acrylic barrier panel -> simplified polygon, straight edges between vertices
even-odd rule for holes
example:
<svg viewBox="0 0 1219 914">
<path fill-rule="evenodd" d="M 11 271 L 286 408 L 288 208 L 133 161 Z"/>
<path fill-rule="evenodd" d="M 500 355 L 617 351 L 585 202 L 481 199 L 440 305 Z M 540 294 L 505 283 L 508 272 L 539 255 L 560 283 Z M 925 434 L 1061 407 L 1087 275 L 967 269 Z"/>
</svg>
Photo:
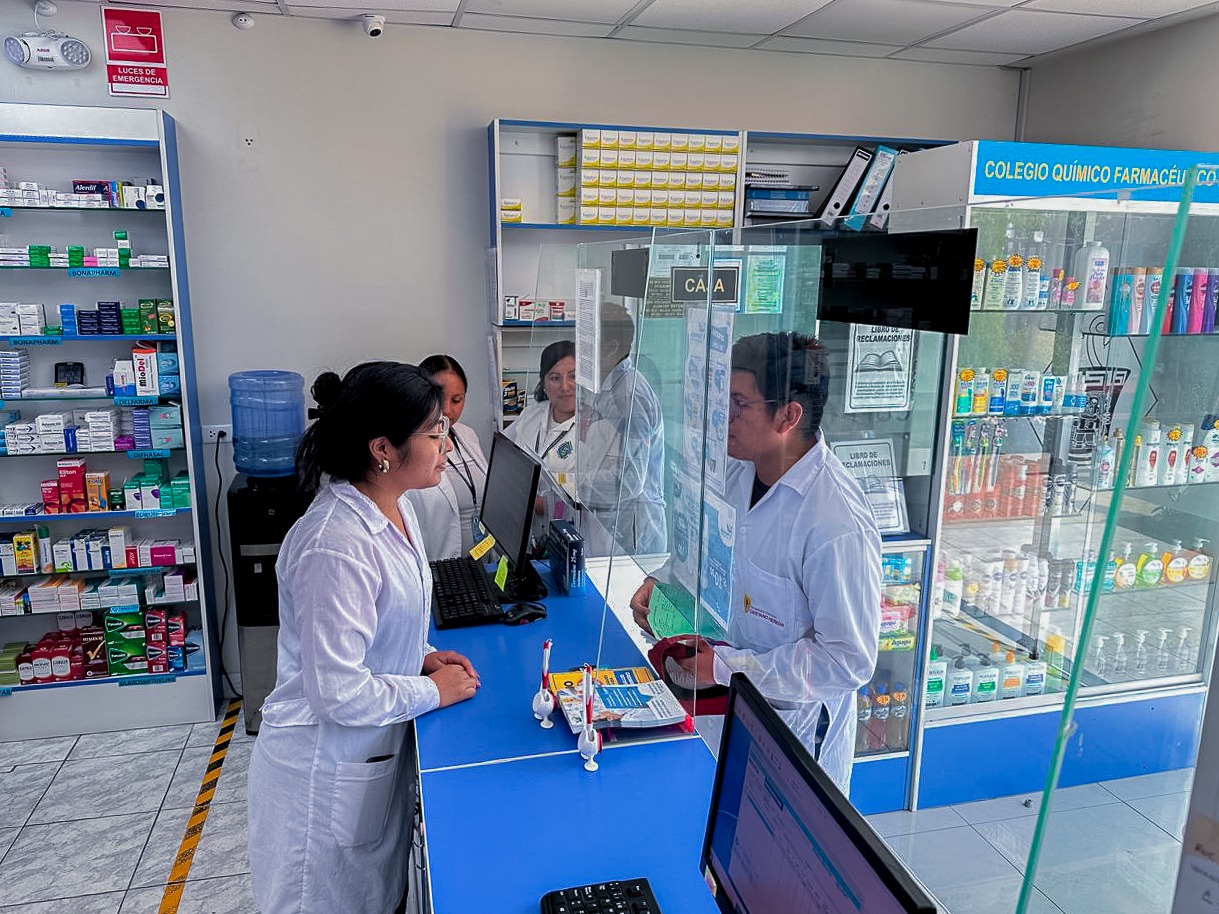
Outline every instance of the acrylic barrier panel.
<svg viewBox="0 0 1219 914">
<path fill-rule="evenodd" d="M 1028 864 L 1018 909 L 1031 912 L 1046 897 L 1061 909 L 1157 912 L 1202 910 L 1206 867 L 1212 867 L 1215 810 L 1200 802 L 1196 829 L 1185 843 L 1184 870 L 1195 878 L 1172 908 L 1176 886 L 1215 644 L 1213 545 L 1219 526 L 1219 467 L 1210 458 L 1219 451 L 1219 366 L 1214 321 L 1219 279 L 1219 219 L 1212 205 L 1190 204 L 1194 186 L 1184 189 L 1179 214 L 1140 217 L 1127 233 L 1129 242 L 1110 265 L 1104 315 L 1095 315 L 1083 331 L 1096 374 L 1088 389 L 1098 388 L 1103 408 L 1092 429 L 1085 491 L 1095 517 L 1090 536 L 1074 534 L 1081 579 L 1073 665 L 1040 815 L 1028 834 Z M 1098 807 L 1086 815 L 1074 801 L 1099 780 Z M 1137 849 L 1137 873 L 1116 859 Z M 1152 308 L 1147 294 L 1153 277 L 1161 282 Z"/>
</svg>

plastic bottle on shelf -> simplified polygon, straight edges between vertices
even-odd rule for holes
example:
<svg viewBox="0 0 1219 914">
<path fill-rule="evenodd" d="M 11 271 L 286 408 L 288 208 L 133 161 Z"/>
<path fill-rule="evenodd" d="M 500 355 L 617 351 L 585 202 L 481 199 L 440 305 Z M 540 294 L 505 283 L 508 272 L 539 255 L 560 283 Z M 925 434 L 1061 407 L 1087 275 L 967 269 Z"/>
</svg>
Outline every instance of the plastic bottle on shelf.
<svg viewBox="0 0 1219 914">
<path fill-rule="evenodd" d="M 1115 645 L 1113 659 L 1113 676 L 1116 678 L 1125 678 L 1128 674 L 1128 656 L 1125 645 L 1125 633 L 1119 632 L 1114 635 L 1115 641 Z"/>
<path fill-rule="evenodd" d="M 1182 583 L 1187 579 L 1189 568 L 1189 556 L 1183 548 L 1181 539 L 1174 540 L 1169 550 L 1162 555 L 1163 563 L 1163 582 L 1167 585 L 1173 585 Z"/>
<path fill-rule="evenodd" d="M 986 261 L 980 258 L 975 258 L 974 265 L 973 279 L 971 289 L 970 310 L 981 310 L 985 286 L 987 267 Z"/>
<path fill-rule="evenodd" d="M 998 666 L 1004 659 L 1006 652 L 1002 646 L 1000 641 L 992 639 L 989 657 L 992 664 Z"/>
<path fill-rule="evenodd" d="M 932 620 L 939 619 L 942 615 L 945 586 L 946 564 L 942 554 L 937 561 L 933 579 L 929 603 L 929 613 Z"/>
<path fill-rule="evenodd" d="M 1141 678 L 1145 677 L 1148 671 L 1149 657 L 1149 652 L 1146 643 L 1146 639 L 1148 634 L 1148 630 L 1137 630 L 1136 635 L 1136 643 L 1134 655 L 1134 661 L 1133 672 L 1135 677 Z"/>
<path fill-rule="evenodd" d="M 868 688 L 866 685 L 858 690 L 857 697 L 857 726 L 855 752 L 859 753 L 868 751 L 870 738 L 871 701 L 868 695 Z"/>
<path fill-rule="evenodd" d="M 1013 651 L 1007 651 L 1004 658 L 1005 662 L 1002 668 L 999 687 L 1000 697 L 1004 699 L 1021 697 L 1024 693 L 1026 674 L 1026 664 L 1017 661 Z"/>
<path fill-rule="evenodd" d="M 1046 681 L 1046 692 L 1052 692 L 1061 691 L 1068 679 L 1065 669 L 1065 639 L 1056 625 L 1051 625 L 1050 632 L 1045 639 L 1045 648 L 1042 657 L 1047 666 Z"/>
<path fill-rule="evenodd" d="M 1177 672 L 1184 673 L 1194 672 L 1196 665 L 1196 651 L 1192 650 L 1188 640 L 1191 632 L 1191 628 L 1186 626 L 1179 629 L 1178 640 L 1175 651 Z"/>
<path fill-rule="evenodd" d="M 1188 578 L 1192 581 L 1206 581 L 1210 579 L 1213 560 L 1211 556 L 1204 551 L 1209 541 L 1203 538 L 1197 538 L 1192 545 L 1192 553 L 1189 559 L 1188 568 Z"/>
<path fill-rule="evenodd" d="M 1094 650 L 1092 665 L 1092 670 L 1093 674 L 1102 679 L 1107 679 L 1109 672 L 1109 663 L 1108 654 L 1106 648 L 1108 636 L 1098 636 L 1096 646 Z"/>
<path fill-rule="evenodd" d="M 951 707 L 969 704 L 973 699 L 973 673 L 966 664 L 963 657 L 957 657 L 954 662 L 949 672 L 947 681 L 948 703 Z"/>
<path fill-rule="evenodd" d="M 1172 668 L 1172 659 L 1173 655 L 1168 646 L 1168 640 L 1170 633 L 1169 628 L 1159 628 L 1159 634 L 1160 636 L 1156 654 L 1155 667 L 1156 672 L 1161 675 L 1167 674 Z"/>
<path fill-rule="evenodd" d="M 1148 542 L 1145 547 L 1144 551 L 1138 558 L 1136 567 L 1138 579 L 1138 586 L 1142 588 L 1152 588 L 1160 584 L 1164 569 L 1164 564 L 1161 551 L 1158 544 L 1154 542 Z"/>
<path fill-rule="evenodd" d="M 869 748 L 873 750 L 883 750 L 886 746 L 885 741 L 890 713 L 891 697 L 888 692 L 887 686 L 883 684 L 875 684 L 873 688 Z"/>
<path fill-rule="evenodd" d="M 892 751 L 901 751 L 907 747 L 908 739 L 908 720 L 909 701 L 908 692 L 905 684 L 901 682 L 894 682 L 885 740 L 887 748 Z"/>
<path fill-rule="evenodd" d="M 1105 307 L 1107 299 L 1106 295 L 1109 272 L 1110 257 L 1108 249 L 1098 240 L 1093 240 L 1082 247 L 1075 257 L 1075 277 L 1081 284 L 1075 307 L 1085 310 L 1101 310 Z"/>
<path fill-rule="evenodd" d="M 1114 476 L 1116 466 L 1114 458 L 1116 450 L 1107 435 L 1095 454 L 1095 470 L 1093 482 L 1097 489 L 1109 489 L 1113 487 Z"/>
<path fill-rule="evenodd" d="M 931 648 L 931 658 L 927 668 L 924 707 L 929 708 L 938 708 L 943 706 L 945 702 L 945 694 L 948 672 L 948 662 L 940 657 L 941 653 L 939 644 L 933 644 Z"/>
<path fill-rule="evenodd" d="M 960 615 L 964 582 L 964 574 L 960 562 L 955 559 L 946 567 L 944 581 L 942 607 L 944 618 L 955 619 Z"/>
<path fill-rule="evenodd" d="M 991 663 L 989 657 L 982 657 L 974 676 L 974 701 L 980 703 L 994 701 L 997 696 L 999 676 L 999 669 Z"/>
<path fill-rule="evenodd" d="M 1140 324 L 1135 332 L 1144 335 L 1150 334 L 1162 292 L 1163 280 L 1163 268 L 1147 268 L 1145 292 Z"/>
<path fill-rule="evenodd" d="M 1122 553 L 1117 559 L 1117 566 L 1115 570 L 1114 581 L 1115 590 L 1122 591 L 1134 588 L 1137 583 L 1137 564 L 1134 560 L 1132 543 L 1128 542 L 1124 544 Z"/>
<path fill-rule="evenodd" d="M 1038 659 L 1030 659 L 1025 668 L 1024 696 L 1042 695 L 1046 689 L 1047 664 L 1042 660 Z"/>
<path fill-rule="evenodd" d="M 1022 294 L 1020 310 L 1037 310 L 1039 301 L 1042 281 L 1043 259 L 1043 233 L 1039 231 L 1034 231 L 1031 243 L 1027 247 L 1027 256 L 1024 263 L 1024 273 L 1022 279 Z"/>
<path fill-rule="evenodd" d="M 982 303 L 983 310 L 1002 310 L 1006 283 L 1007 263 L 1006 259 L 995 259 L 991 264 L 986 275 L 986 280 Z"/>
</svg>

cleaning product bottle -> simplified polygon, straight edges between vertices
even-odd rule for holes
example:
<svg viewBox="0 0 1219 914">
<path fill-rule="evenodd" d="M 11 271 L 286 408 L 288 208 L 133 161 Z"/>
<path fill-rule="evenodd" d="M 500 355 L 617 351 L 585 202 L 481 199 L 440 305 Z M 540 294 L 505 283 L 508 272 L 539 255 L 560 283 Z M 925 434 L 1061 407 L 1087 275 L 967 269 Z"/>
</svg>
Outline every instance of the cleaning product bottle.
<svg viewBox="0 0 1219 914">
<path fill-rule="evenodd" d="M 1136 643 L 1133 670 L 1134 676 L 1141 678 L 1146 676 L 1148 670 L 1149 656 L 1149 652 L 1145 642 L 1148 634 L 1148 630 L 1137 630 L 1136 635 Z"/>
<path fill-rule="evenodd" d="M 1182 546 L 1182 541 L 1178 539 L 1173 541 L 1170 549 L 1162 555 L 1163 563 L 1163 582 L 1167 585 L 1180 584 L 1188 578 L 1189 558 Z"/>
<path fill-rule="evenodd" d="M 1200 537 L 1193 541 L 1193 553 L 1189 559 L 1188 570 L 1188 576 L 1191 581 L 1208 581 L 1211 575 L 1212 557 L 1203 550 L 1209 541 Z"/>
<path fill-rule="evenodd" d="M 988 657 L 982 657 L 975 673 L 974 684 L 974 700 L 979 703 L 994 701 L 997 695 L 999 675 L 999 669 L 993 665 Z"/>
<path fill-rule="evenodd" d="M 907 747 L 908 739 L 908 692 L 905 684 L 901 682 L 895 682 L 893 687 L 886 736 L 886 746 L 891 751 L 902 751 Z"/>
<path fill-rule="evenodd" d="M 1154 542 L 1148 542 L 1145 547 L 1144 552 L 1139 555 L 1136 565 L 1137 577 L 1137 587 L 1148 588 L 1158 586 L 1163 575 L 1164 565 L 1161 551 L 1158 544 Z"/>
<path fill-rule="evenodd" d="M 1031 657 L 1025 668 L 1025 677 L 1024 696 L 1030 696 L 1043 694 L 1046 687 L 1047 664 L 1042 660 Z"/>
<path fill-rule="evenodd" d="M 1106 645 L 1108 640 L 1107 636 L 1098 636 L 1097 643 L 1093 656 L 1092 669 L 1093 674 L 1102 679 L 1107 679 L 1109 672 L 1109 663 Z"/>
<path fill-rule="evenodd" d="M 973 673 L 966 665 L 963 657 L 957 657 L 954 662 L 947 681 L 948 697 L 948 702 L 950 706 L 966 705 L 972 702 L 973 690 Z"/>
<path fill-rule="evenodd" d="M 1123 545 L 1123 551 L 1117 562 L 1114 579 L 1115 590 L 1129 590 L 1136 586 L 1138 577 L 1137 572 L 1137 565 L 1134 559 L 1132 543 L 1128 542 Z"/>
<path fill-rule="evenodd" d="M 857 754 L 868 751 L 870 737 L 871 703 L 868 693 L 868 688 L 866 685 L 858 690 L 857 705 L 857 726 L 855 750 Z"/>
<path fill-rule="evenodd" d="M 870 724 L 871 735 L 869 744 L 869 748 L 873 750 L 882 750 L 886 747 L 885 740 L 887 733 L 891 699 L 886 684 L 876 684 L 873 689 L 872 702 L 872 718 Z"/>
<path fill-rule="evenodd" d="M 1168 673 L 1172 666 L 1172 659 L 1173 655 L 1168 646 L 1168 641 L 1170 630 L 1166 628 L 1160 628 L 1159 631 L 1160 636 L 1156 654 L 1155 667 L 1157 674 L 1164 675 Z"/>
<path fill-rule="evenodd" d="M 1077 254 L 1075 262 L 1075 277 L 1082 283 L 1081 293 L 1076 306 L 1085 310 L 1102 310 L 1106 303 L 1106 288 L 1109 275 L 1110 254 L 1108 250 L 1099 241 L 1094 240 L 1090 244 L 1086 244 Z"/>
<path fill-rule="evenodd" d="M 1125 645 L 1125 633 L 1119 632 L 1114 635 L 1115 641 L 1115 645 L 1113 659 L 1113 674 L 1114 678 L 1125 678 L 1128 674 L 1128 657 Z"/>
<path fill-rule="evenodd" d="M 1175 654 L 1177 662 L 1177 672 L 1184 673 L 1190 673 L 1195 671 L 1197 657 L 1197 653 L 1189 643 L 1190 627 L 1182 627 L 1179 631 Z"/>
<path fill-rule="evenodd" d="M 931 650 L 931 658 L 927 669 L 924 708 L 938 708 L 944 706 L 948 665 L 947 661 L 941 658 L 940 645 L 933 644 Z"/>
<path fill-rule="evenodd" d="M 983 310 L 1002 310 L 1003 306 L 1006 281 L 1007 263 L 1006 259 L 994 259 L 987 274 L 982 306 Z"/>
<path fill-rule="evenodd" d="M 1002 668 L 1000 683 L 1000 698 L 1004 699 L 1021 697 L 1024 693 L 1026 674 L 1025 664 L 1018 662 L 1013 651 L 1007 651 L 1005 655 L 1005 662 Z"/>
</svg>

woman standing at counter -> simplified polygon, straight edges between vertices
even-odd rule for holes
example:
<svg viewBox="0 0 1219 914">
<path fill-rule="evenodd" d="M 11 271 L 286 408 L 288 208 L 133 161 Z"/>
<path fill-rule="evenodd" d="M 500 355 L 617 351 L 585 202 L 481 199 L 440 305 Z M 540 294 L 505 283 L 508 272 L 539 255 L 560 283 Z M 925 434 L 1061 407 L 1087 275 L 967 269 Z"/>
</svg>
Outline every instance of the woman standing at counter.
<svg viewBox="0 0 1219 914">
<path fill-rule="evenodd" d="M 354 367 L 341 382 L 333 372 L 320 375 L 312 388 L 321 416 L 305 433 L 296 455 L 302 487 L 317 493 L 306 514 L 288 531 L 277 561 L 280 621 L 276 686 L 266 700 L 249 770 L 249 852 L 253 893 L 260 910 L 268 912 L 361 912 L 389 914 L 403 896 L 414 804 L 411 721 L 420 714 L 473 697 L 479 681 L 468 659 L 451 651 L 435 651 L 425 642 L 431 599 L 431 579 L 416 517 L 404 492 L 438 485 L 448 451 L 448 422 L 440 412 L 441 392 L 416 366 L 377 361 Z"/>
<path fill-rule="evenodd" d="M 534 394 L 536 402 L 529 405 L 505 432 L 506 436 L 537 456 L 544 469 L 561 484 L 575 471 L 575 421 L 576 395 L 574 343 L 568 339 L 549 344 L 542 350 L 540 362 L 540 379 Z"/>
<path fill-rule="evenodd" d="M 451 448 L 440 484 L 434 488 L 416 490 L 407 494 L 418 516 L 429 560 L 452 558 L 466 555 L 477 541 L 474 533 L 486 480 L 487 462 L 476 434 L 470 427 L 458 423 L 464 410 L 468 386 L 466 375 L 459 363 L 450 356 L 437 354 L 424 359 L 418 367 L 443 389 L 443 412 L 449 423 L 448 437 Z"/>
</svg>

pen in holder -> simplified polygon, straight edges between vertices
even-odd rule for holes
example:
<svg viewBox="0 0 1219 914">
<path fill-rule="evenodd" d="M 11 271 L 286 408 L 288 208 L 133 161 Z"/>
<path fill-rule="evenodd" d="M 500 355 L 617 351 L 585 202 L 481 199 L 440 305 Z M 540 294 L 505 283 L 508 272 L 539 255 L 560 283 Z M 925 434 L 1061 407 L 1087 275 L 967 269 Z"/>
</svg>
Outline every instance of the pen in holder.
<svg viewBox="0 0 1219 914">
<path fill-rule="evenodd" d="M 554 725 L 550 718 L 555 706 L 555 699 L 549 689 L 549 661 L 552 644 L 552 639 L 546 639 L 543 646 L 541 680 L 541 685 L 532 702 L 532 709 L 534 717 L 540 722 L 540 726 L 544 729 L 551 729 Z"/>
<path fill-rule="evenodd" d="M 594 760 L 601 748 L 601 734 L 593 727 L 593 703 L 594 687 L 593 683 L 594 671 L 590 664 L 585 664 L 582 680 L 582 692 L 584 712 L 583 725 L 578 741 L 578 752 L 585 761 L 584 766 L 585 770 L 592 772 L 598 770 L 598 763 Z"/>
</svg>

